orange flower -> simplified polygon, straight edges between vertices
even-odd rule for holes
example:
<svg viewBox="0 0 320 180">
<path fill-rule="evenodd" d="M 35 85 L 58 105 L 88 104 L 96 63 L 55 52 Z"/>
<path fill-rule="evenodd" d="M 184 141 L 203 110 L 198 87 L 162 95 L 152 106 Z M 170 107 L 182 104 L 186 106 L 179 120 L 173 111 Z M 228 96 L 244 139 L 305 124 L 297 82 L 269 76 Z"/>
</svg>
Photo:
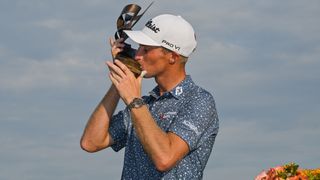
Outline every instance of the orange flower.
<svg viewBox="0 0 320 180">
<path fill-rule="evenodd" d="M 267 171 L 262 171 L 259 175 L 255 177 L 255 180 L 320 180 L 320 168 L 316 169 L 298 169 L 299 165 L 298 165 L 294 163 L 289 163 L 282 166 L 278 166 L 271 168 Z"/>
</svg>

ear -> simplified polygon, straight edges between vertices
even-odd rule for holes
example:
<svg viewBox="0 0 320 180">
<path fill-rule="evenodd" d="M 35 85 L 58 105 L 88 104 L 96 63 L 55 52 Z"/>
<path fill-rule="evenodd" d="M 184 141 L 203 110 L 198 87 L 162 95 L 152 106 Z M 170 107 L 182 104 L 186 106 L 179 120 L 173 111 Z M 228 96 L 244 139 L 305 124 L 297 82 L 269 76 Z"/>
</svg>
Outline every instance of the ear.
<svg viewBox="0 0 320 180">
<path fill-rule="evenodd" d="M 180 55 L 175 52 L 171 52 L 170 54 L 170 58 L 169 63 L 172 64 L 173 64 L 178 61 L 180 56 L 178 56 Z"/>
</svg>

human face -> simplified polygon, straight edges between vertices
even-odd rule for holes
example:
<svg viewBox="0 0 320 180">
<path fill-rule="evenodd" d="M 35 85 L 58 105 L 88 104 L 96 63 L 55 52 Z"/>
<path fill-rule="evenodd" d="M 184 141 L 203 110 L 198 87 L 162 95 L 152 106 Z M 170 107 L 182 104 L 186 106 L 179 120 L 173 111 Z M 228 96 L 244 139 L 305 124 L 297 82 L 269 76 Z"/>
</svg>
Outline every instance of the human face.
<svg viewBox="0 0 320 180">
<path fill-rule="evenodd" d="M 153 77 L 155 77 L 164 73 L 168 66 L 168 62 L 169 56 L 167 52 L 166 54 L 162 48 L 163 47 L 153 46 L 140 45 L 136 53 L 135 59 L 141 66 L 142 70 L 148 71 L 147 72 L 147 73 L 144 77 L 148 78 Z"/>
</svg>

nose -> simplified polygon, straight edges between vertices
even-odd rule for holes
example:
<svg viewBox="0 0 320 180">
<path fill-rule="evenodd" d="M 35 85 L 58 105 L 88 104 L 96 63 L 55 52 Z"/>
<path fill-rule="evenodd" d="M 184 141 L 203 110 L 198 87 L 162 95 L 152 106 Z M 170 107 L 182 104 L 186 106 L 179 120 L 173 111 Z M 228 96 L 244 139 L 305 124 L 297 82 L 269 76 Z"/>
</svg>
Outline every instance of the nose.
<svg viewBox="0 0 320 180">
<path fill-rule="evenodd" d="M 137 61 L 141 60 L 142 54 L 142 49 L 140 45 L 136 52 L 135 57 L 136 62 Z"/>
</svg>

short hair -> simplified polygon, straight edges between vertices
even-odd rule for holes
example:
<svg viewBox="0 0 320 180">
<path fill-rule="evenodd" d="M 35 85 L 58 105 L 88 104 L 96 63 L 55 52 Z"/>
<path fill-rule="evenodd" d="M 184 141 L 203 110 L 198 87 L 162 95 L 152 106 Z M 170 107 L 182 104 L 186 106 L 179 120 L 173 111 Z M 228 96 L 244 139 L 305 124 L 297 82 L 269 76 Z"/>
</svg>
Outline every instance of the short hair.
<svg viewBox="0 0 320 180">
<path fill-rule="evenodd" d="M 182 55 L 179 54 L 179 55 L 181 62 L 182 63 L 186 63 L 188 61 L 188 57 L 186 57 Z M 164 47 L 162 47 L 163 52 L 168 53 L 177 53 Z"/>
</svg>

